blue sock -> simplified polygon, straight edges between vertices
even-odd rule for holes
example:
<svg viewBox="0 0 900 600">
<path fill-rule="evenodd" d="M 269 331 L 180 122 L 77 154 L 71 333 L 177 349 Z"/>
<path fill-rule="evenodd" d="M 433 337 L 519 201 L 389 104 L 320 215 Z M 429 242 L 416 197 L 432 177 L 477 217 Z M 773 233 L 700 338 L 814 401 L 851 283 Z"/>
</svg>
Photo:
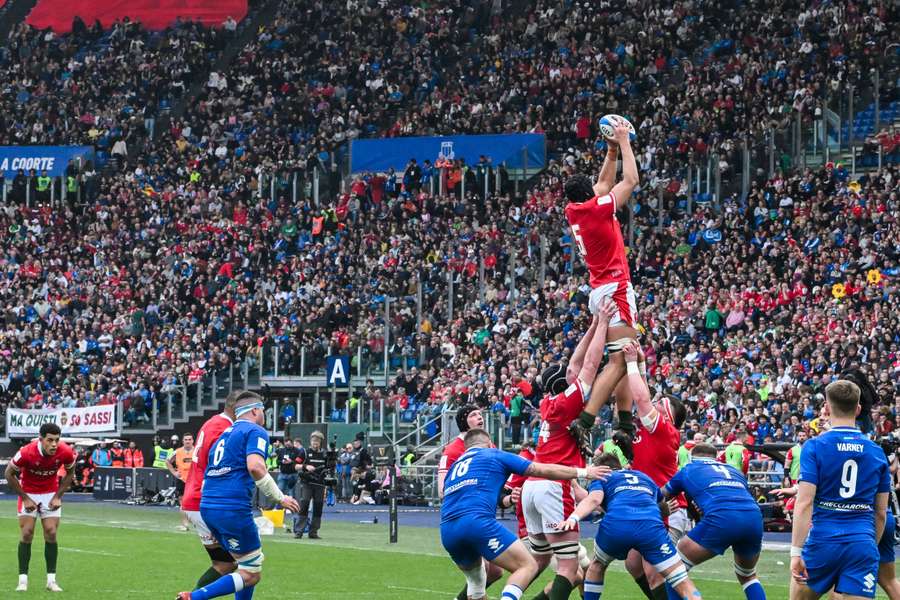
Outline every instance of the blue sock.
<svg viewBox="0 0 900 600">
<path fill-rule="evenodd" d="M 604 581 L 586 581 L 584 583 L 584 600 L 600 600 L 604 586 Z"/>
<path fill-rule="evenodd" d="M 766 600 L 766 595 L 762 586 L 758 579 L 755 578 L 742 586 L 747 600 Z"/>
<path fill-rule="evenodd" d="M 251 600 L 254 592 L 255 586 L 246 587 L 240 591 L 236 592 L 235 596 L 235 600 Z"/>
<path fill-rule="evenodd" d="M 221 577 L 212 583 L 208 585 L 191 592 L 191 600 L 208 600 L 212 598 L 229 595 L 233 594 L 243 589 L 243 581 L 238 573 L 232 573 Z M 240 582 L 239 587 L 237 582 Z"/>
<path fill-rule="evenodd" d="M 683 600 L 681 596 L 667 583 L 665 585 L 667 596 L 669 600 Z"/>
</svg>

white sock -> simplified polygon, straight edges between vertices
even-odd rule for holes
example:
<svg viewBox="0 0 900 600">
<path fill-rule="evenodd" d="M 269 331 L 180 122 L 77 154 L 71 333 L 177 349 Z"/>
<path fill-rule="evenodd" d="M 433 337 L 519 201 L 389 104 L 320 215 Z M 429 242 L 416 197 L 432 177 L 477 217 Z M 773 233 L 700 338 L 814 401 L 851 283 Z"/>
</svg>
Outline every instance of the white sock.
<svg viewBox="0 0 900 600">
<path fill-rule="evenodd" d="M 523 594 L 523 590 L 517 586 L 513 584 L 507 584 L 503 589 L 501 595 L 501 600 L 520 600 Z"/>
<path fill-rule="evenodd" d="M 22 583 L 27 583 L 28 579 L 28 575 L 26 574 L 20 574 L 19 577 L 19 582 Z"/>
<path fill-rule="evenodd" d="M 55 577 L 55 573 L 48 573 L 47 576 L 47 583 L 53 583 L 56 581 Z"/>
</svg>

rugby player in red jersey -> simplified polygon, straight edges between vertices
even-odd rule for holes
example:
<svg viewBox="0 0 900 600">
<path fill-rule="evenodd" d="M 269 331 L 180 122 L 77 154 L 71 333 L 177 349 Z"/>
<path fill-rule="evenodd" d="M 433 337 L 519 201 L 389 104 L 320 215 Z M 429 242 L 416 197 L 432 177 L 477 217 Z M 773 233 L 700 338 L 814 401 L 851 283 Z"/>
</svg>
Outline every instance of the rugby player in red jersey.
<svg viewBox="0 0 900 600">
<path fill-rule="evenodd" d="M 19 580 L 16 591 L 27 591 L 29 563 L 36 519 L 40 516 L 45 542 L 44 552 L 47 570 L 47 591 L 62 592 L 56 581 L 56 571 L 58 551 L 57 534 L 61 513 L 62 496 L 66 492 L 74 477 L 75 453 L 69 446 L 61 441 L 61 429 L 56 423 L 44 423 L 39 430 L 40 437 L 20 449 L 6 468 L 5 475 L 11 490 L 19 496 L 17 509 L 20 532 L 20 541 L 18 546 Z M 57 477 L 61 466 L 66 470 L 61 483 Z"/>
<path fill-rule="evenodd" d="M 594 185 L 585 175 L 575 175 L 567 179 L 564 185 L 565 196 L 569 203 L 564 208 L 575 241 L 588 269 L 592 290 L 589 301 L 589 310 L 595 315 L 604 299 L 613 299 L 617 309 L 609 323 L 605 342 L 612 353 L 610 360 L 623 361 L 617 351 L 628 340 L 637 338 L 636 320 L 637 312 L 635 297 L 626 256 L 621 228 L 615 211 L 626 206 L 634 189 L 640 183 L 636 160 L 630 144 L 628 127 L 620 122 L 614 128 L 615 141 L 607 140 L 608 150 L 598 180 Z M 630 435 L 634 433 L 632 418 L 632 404 L 627 385 L 622 381 L 615 391 L 619 428 Z M 575 431 L 583 440 L 594 422 L 586 414 Z M 568 378 L 573 379 L 580 372 L 582 364 L 573 358 L 568 367 Z M 623 179 L 616 184 L 617 157 L 620 152 L 623 160 Z"/>
<path fill-rule="evenodd" d="M 573 420 L 584 414 L 592 415 L 590 424 L 624 372 L 615 361 L 610 361 L 598 377 L 597 372 L 602 361 L 608 323 L 617 310 L 615 303 L 608 298 L 602 303 L 586 336 L 578 344 L 571 359 L 582 366 L 575 377 L 569 381 L 565 364 L 555 364 L 543 370 L 537 382 L 545 395 L 540 405 L 542 423 L 535 455 L 537 461 L 580 468 L 585 466 L 584 447 L 570 429 Z M 523 485 L 521 499 L 531 549 L 541 570 L 549 564 L 552 554 L 557 558 L 557 573 L 548 597 L 552 600 L 566 599 L 579 582 L 578 573 L 579 534 L 577 530 L 562 532 L 556 530 L 556 524 L 565 521 L 574 509 L 576 502 L 575 493 L 576 487 L 569 481 L 560 482 L 531 477 Z"/>
<path fill-rule="evenodd" d="M 232 391 L 225 400 L 223 412 L 212 417 L 203 424 L 198 432 L 192 454 L 190 467 L 185 484 L 185 489 L 181 508 L 195 528 L 202 544 L 209 555 L 212 565 L 199 579 L 196 587 L 199 589 L 216 580 L 225 574 L 233 572 L 237 566 L 231 554 L 219 545 L 200 515 L 200 505 L 204 475 L 207 466 L 209 452 L 224 431 L 234 423 L 234 408 L 237 402 L 253 392 L 239 391 Z"/>
<path fill-rule="evenodd" d="M 627 364 L 625 381 L 637 407 L 639 422 L 633 443 L 633 457 L 631 468 L 645 473 L 661 488 L 677 473 L 677 454 L 681 441 L 680 429 L 686 419 L 686 409 L 680 401 L 672 397 L 662 397 L 657 400 L 651 400 L 650 391 L 638 365 L 643 356 L 638 343 L 633 341 L 624 346 L 622 353 Z M 632 550 L 626 560 L 626 568 L 648 598 L 659 599 L 667 598 L 664 579 L 653 567 L 644 561 L 639 553 Z M 682 494 L 678 499 L 679 508 L 686 508 L 687 504 Z"/>
</svg>

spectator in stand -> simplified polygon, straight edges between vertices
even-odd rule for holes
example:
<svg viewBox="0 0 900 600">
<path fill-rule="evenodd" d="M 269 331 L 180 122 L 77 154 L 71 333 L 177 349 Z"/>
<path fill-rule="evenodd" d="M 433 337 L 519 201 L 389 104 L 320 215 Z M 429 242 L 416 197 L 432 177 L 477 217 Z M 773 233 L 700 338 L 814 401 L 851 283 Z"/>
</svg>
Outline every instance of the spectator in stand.
<svg viewBox="0 0 900 600">
<path fill-rule="evenodd" d="M 144 468 L 144 459 L 143 452 L 137 447 L 136 443 L 132 440 L 124 451 L 124 466 L 130 468 Z"/>
<path fill-rule="evenodd" d="M 109 466 L 121 468 L 125 467 L 125 452 L 122 447 L 120 442 L 116 439 L 113 443 L 109 453 L 111 465 Z"/>
<path fill-rule="evenodd" d="M 107 442 L 101 442 L 99 447 L 95 448 L 91 454 L 91 462 L 94 468 L 99 467 L 106 467 L 111 466 L 112 463 L 109 450 L 107 448 Z"/>
</svg>

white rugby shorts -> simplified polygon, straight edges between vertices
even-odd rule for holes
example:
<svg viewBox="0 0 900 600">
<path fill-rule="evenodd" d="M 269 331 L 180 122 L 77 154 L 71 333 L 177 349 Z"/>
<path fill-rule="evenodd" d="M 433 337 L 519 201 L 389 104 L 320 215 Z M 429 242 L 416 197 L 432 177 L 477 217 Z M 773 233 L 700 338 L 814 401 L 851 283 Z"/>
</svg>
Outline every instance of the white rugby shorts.
<svg viewBox="0 0 900 600">
<path fill-rule="evenodd" d="M 522 490 L 521 501 L 527 530 L 530 535 L 552 533 L 560 533 L 555 529 L 556 525 L 565 521 L 574 510 L 575 504 L 570 481 L 527 480 L 524 484 Z"/>
<path fill-rule="evenodd" d="M 25 516 L 35 518 L 61 518 L 61 506 L 55 510 L 49 510 L 50 501 L 55 495 L 55 493 L 28 493 L 28 495 L 38 506 L 37 510 L 30 512 L 25 512 L 23 500 L 19 498 L 17 504 L 17 513 L 19 517 Z"/>
<path fill-rule="evenodd" d="M 593 316 L 597 313 L 604 299 L 611 298 L 616 304 L 618 309 L 615 315 L 610 319 L 609 326 L 625 326 L 634 327 L 636 323 L 637 312 L 635 291 L 630 281 L 608 283 L 592 289 L 589 298 L 589 310 Z"/>
<path fill-rule="evenodd" d="M 217 545 L 218 543 L 204 521 L 199 511 L 184 511 L 189 521 L 194 527 L 202 544 L 205 546 Z"/>
</svg>

